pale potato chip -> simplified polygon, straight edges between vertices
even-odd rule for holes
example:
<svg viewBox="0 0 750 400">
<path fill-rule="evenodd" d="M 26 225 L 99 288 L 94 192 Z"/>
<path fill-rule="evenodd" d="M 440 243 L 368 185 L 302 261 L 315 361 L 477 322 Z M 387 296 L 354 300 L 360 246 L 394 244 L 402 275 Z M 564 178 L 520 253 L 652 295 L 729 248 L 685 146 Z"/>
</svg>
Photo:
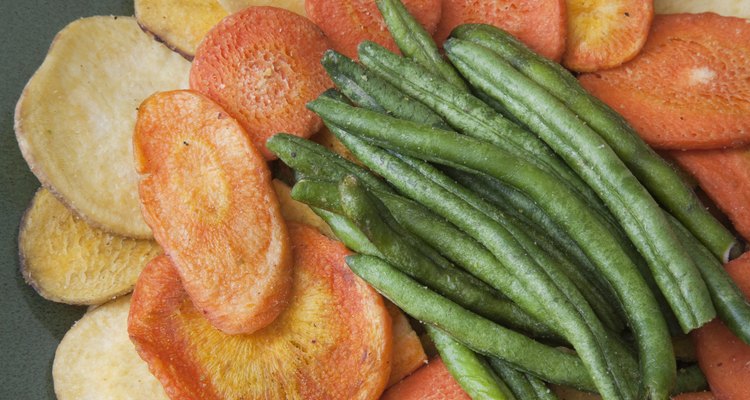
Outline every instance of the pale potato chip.
<svg viewBox="0 0 750 400">
<path fill-rule="evenodd" d="M 730 16 L 744 18 L 750 18 L 750 1 L 746 0 L 654 0 L 654 9 L 656 14 L 692 13 L 713 12 L 725 16 Z"/>
<path fill-rule="evenodd" d="M 227 12 L 217 0 L 134 0 L 135 16 L 142 28 L 153 35 L 158 40 L 164 42 L 168 47 L 181 54 L 188 59 L 192 59 L 198 45 L 209 30 L 228 14 Z"/>
<path fill-rule="evenodd" d="M 303 16 L 306 16 L 305 5 L 305 0 L 218 0 L 225 10 L 231 13 L 241 10 L 250 6 L 270 6 L 287 9 Z"/>
<path fill-rule="evenodd" d="M 44 61 L 26 86 L 16 108 L 15 131 L 22 154 L 37 177 L 74 211 L 91 223 L 113 233 L 140 238 L 151 237 L 151 232 L 141 216 L 132 146 L 132 137 L 138 105 L 153 92 L 187 87 L 190 63 L 154 40 L 142 31 L 133 17 L 91 17 L 74 21 L 58 33 Z"/>
<path fill-rule="evenodd" d="M 336 239 L 336 237 L 327 224 L 316 214 L 312 210 L 308 205 L 294 200 L 291 196 L 291 189 L 284 183 L 275 178 L 272 183 L 281 207 L 281 213 L 286 221 L 296 222 L 306 224 L 315 228 L 323 234 L 332 239 Z"/>
<path fill-rule="evenodd" d="M 73 214 L 46 189 L 40 189 L 36 194 L 22 221 L 19 234 L 19 249 L 23 276 L 41 295 L 49 300 L 72 304 L 100 304 L 131 291 L 141 271 L 150 260 L 162 252 L 160 248 L 153 240 L 142 240 L 113 235 L 93 227 Z"/>
<path fill-rule="evenodd" d="M 52 369 L 54 388 L 58 400 L 95 400 L 110 399 L 155 400 L 168 399 L 159 381 L 150 373 L 147 365 L 138 355 L 128 335 L 127 324 L 130 302 L 130 296 L 126 296 L 89 311 L 67 332 L 56 351 Z"/>
</svg>

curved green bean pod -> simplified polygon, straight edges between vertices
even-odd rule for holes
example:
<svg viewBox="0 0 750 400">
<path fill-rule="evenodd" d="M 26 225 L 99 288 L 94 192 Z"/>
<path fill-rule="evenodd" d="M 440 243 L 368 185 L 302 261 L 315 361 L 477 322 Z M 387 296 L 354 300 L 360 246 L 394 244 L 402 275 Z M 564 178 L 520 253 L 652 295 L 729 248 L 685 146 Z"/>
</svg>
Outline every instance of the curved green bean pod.
<svg viewBox="0 0 750 400">
<path fill-rule="evenodd" d="M 425 104 L 437 113 L 459 132 L 480 139 L 488 141 L 500 147 L 527 157 L 527 161 L 548 172 L 557 175 L 587 199 L 598 212 L 614 221 L 597 195 L 542 141 L 532 133 L 505 118 L 482 101 L 466 91 L 461 91 L 423 67 L 410 60 L 399 56 L 372 42 L 362 42 L 359 47 L 359 57 L 361 62 L 400 90 Z"/>
<path fill-rule="evenodd" d="M 537 342 L 521 334 L 514 332 L 464 309 L 453 302 L 426 288 L 392 266 L 378 258 L 364 255 L 347 256 L 347 263 L 354 273 L 358 275 L 405 312 L 423 323 L 438 327 L 466 346 L 479 353 L 503 359 L 518 368 L 553 383 L 564 384 L 586 390 L 594 390 L 594 386 L 584 365 L 579 358 L 571 354 Z"/>
<path fill-rule="evenodd" d="M 538 203 L 577 242 L 612 285 L 627 313 L 638 342 L 642 369 L 647 386 L 659 388 L 658 393 L 667 391 L 674 381 L 675 364 L 666 324 L 653 295 L 634 265 L 606 227 L 574 193 L 549 175 L 518 158 L 488 143 L 453 133 L 394 119 L 364 110 L 355 110 L 339 103 L 319 99 L 308 105 L 334 123 L 403 153 L 462 169 L 484 172 L 520 189 Z M 377 172 L 382 175 L 390 166 L 384 165 Z M 367 154 L 356 154 L 360 159 Z"/>
<path fill-rule="evenodd" d="M 600 391 L 612 398 L 630 398 L 635 395 L 634 380 L 629 374 L 634 372 L 635 361 L 630 358 L 628 352 L 602 325 L 588 304 L 580 298 L 580 293 L 571 285 L 566 285 L 566 290 L 561 290 L 557 285 L 506 229 L 447 191 L 436 187 L 426 189 L 423 180 L 419 180 L 418 173 L 398 166 L 405 164 L 382 150 L 359 141 L 359 145 L 353 144 L 354 137 L 341 134 L 340 130 L 332 129 L 333 133 L 364 163 L 376 172 L 382 175 L 399 189 L 448 219 L 486 246 L 502 265 L 506 266 L 530 294 L 517 298 L 511 297 L 511 291 L 501 290 L 533 316 L 546 318 L 563 332 L 566 339 L 572 343 L 588 367 Z M 492 285 L 505 283 L 505 279 L 497 279 L 497 273 L 480 277 Z M 377 163 L 372 161 L 376 158 L 381 158 Z"/>
<path fill-rule="evenodd" d="M 670 216 L 679 238 L 686 246 L 690 254 L 695 260 L 706 283 L 719 316 L 735 335 L 750 345 L 750 304 L 743 294 L 715 256 L 685 227 L 675 218 Z"/>
<path fill-rule="evenodd" d="M 489 362 L 492 368 L 508 386 L 517 398 L 525 400 L 558 400 L 557 397 L 542 381 L 535 377 L 516 370 L 505 362 L 495 358 L 490 358 Z"/>
<path fill-rule="evenodd" d="M 491 367 L 483 357 L 475 353 L 470 349 L 455 340 L 438 328 L 426 324 L 426 329 L 437 349 L 443 362 L 450 373 L 472 400 L 516 400 L 514 394 L 500 377 L 496 375 Z"/>
<path fill-rule="evenodd" d="M 396 220 L 412 233 L 434 248 L 439 248 L 450 259 L 463 267 L 467 265 L 484 265 L 493 270 L 497 267 L 497 261 L 484 247 L 446 221 L 439 218 L 420 205 L 397 195 L 382 193 L 377 194 Z M 529 333 L 536 337 L 548 339 L 560 342 L 565 340 L 550 328 L 529 315 L 516 305 L 511 302 L 503 314 L 494 315 L 491 319 L 513 329 Z M 305 179 L 298 182 L 292 190 L 292 194 L 295 199 L 310 205 L 323 204 L 329 206 L 333 203 L 323 198 L 338 195 L 336 184 Z M 476 271 L 476 267 L 467 269 L 467 271 Z M 513 279 L 507 275 L 506 279 Z"/>
<path fill-rule="evenodd" d="M 399 118 L 412 120 L 424 124 L 439 127 L 448 127 L 442 118 L 425 105 L 403 93 L 381 77 L 345 56 L 332 50 L 327 50 L 321 61 L 329 76 L 343 94 L 356 105 L 378 112 L 389 114 Z"/>
<path fill-rule="evenodd" d="M 487 25 L 464 25 L 453 31 L 452 36 L 471 41 L 493 50 L 526 76 L 551 93 L 573 111 L 604 139 L 651 193 L 697 237 L 716 257 L 725 262 L 741 253 L 741 247 L 735 237 L 703 207 L 693 192 L 675 170 L 643 141 L 621 115 L 586 91 L 572 74 L 560 65 L 536 54 L 511 35 L 495 27 Z"/>
<path fill-rule="evenodd" d="M 583 123 L 560 101 L 513 68 L 504 59 L 485 47 L 463 40 L 452 38 L 444 44 L 449 57 L 469 81 L 506 106 L 556 151 L 599 195 L 608 206 L 632 241 L 647 261 L 653 275 L 662 292 L 674 311 L 684 331 L 689 332 L 714 318 L 716 314 L 707 289 L 692 259 L 688 256 L 684 247 L 678 240 L 663 212 L 657 203 L 601 137 Z"/>
<path fill-rule="evenodd" d="M 436 71 L 438 75 L 457 88 L 466 91 L 470 90 L 466 84 L 450 63 L 443 59 L 433 38 L 424 28 L 408 11 L 400 0 L 376 0 L 377 5 L 393 38 L 402 54 L 414 60 L 426 68 Z"/>
</svg>

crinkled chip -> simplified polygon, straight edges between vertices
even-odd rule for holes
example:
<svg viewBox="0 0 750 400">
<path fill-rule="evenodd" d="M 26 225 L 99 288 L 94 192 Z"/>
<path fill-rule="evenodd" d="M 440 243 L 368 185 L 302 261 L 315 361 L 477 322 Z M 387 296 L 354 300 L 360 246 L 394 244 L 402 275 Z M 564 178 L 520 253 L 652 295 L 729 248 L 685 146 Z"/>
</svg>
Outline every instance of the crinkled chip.
<svg viewBox="0 0 750 400">
<path fill-rule="evenodd" d="M 58 400 L 142 399 L 155 400 L 169 399 L 159 381 L 149 372 L 147 364 L 139 357 L 127 334 L 127 322 L 131 296 L 126 296 L 89 311 L 69 330 L 57 348 L 52 369 L 54 388 Z"/>
<path fill-rule="evenodd" d="M 47 190 L 43 188 L 38 190 L 22 221 L 19 234 L 19 249 L 23 276 L 41 295 L 49 300 L 72 304 L 100 304 L 131 291 L 141 271 L 148 261 L 162 252 L 153 240 L 142 240 L 113 235 L 91 226 L 72 213 Z"/>
<path fill-rule="evenodd" d="M 305 0 L 218 0 L 221 4 L 228 12 L 233 13 L 251 6 L 272 6 L 289 10 L 301 15 L 306 16 L 305 5 Z"/>
<path fill-rule="evenodd" d="M 194 56 L 197 46 L 209 30 L 228 14 L 218 0 L 134 0 L 135 16 L 142 28 L 153 35 L 157 39 L 175 51 L 190 59 Z"/>
<path fill-rule="evenodd" d="M 16 108 L 15 129 L 20 149 L 34 174 L 75 212 L 91 223 L 113 233 L 140 238 L 151 237 L 151 232 L 141 216 L 132 146 L 132 138 L 138 104 L 155 91 L 187 87 L 190 63 L 154 40 L 142 31 L 133 17 L 91 17 L 74 21 L 58 33 L 44 61 L 26 86 Z"/>
</svg>

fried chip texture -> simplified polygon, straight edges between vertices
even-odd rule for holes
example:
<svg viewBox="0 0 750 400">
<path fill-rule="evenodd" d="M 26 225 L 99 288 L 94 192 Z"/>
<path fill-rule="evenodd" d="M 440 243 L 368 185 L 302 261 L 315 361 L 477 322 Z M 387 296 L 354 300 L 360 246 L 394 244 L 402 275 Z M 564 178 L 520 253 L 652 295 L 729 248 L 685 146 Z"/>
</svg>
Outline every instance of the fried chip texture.
<svg viewBox="0 0 750 400">
<path fill-rule="evenodd" d="M 167 400 L 167 396 L 158 380 L 149 372 L 147 364 L 139 357 L 127 333 L 127 322 L 131 296 L 126 296 L 98 307 L 86 313 L 66 334 L 57 349 L 53 363 L 52 372 L 55 393 L 58 400 L 140 399 L 157 400 Z"/>
<path fill-rule="evenodd" d="M 135 16 L 142 28 L 153 35 L 157 40 L 162 41 L 165 45 L 189 59 L 193 58 L 196 48 L 207 32 L 223 18 L 227 16 L 227 12 L 218 0 L 134 0 Z"/>
<path fill-rule="evenodd" d="M 21 152 L 38 179 L 78 214 L 91 223 L 107 231 L 126 236 L 141 238 L 151 237 L 151 232 L 141 216 L 131 142 L 138 104 L 154 91 L 187 87 L 190 62 L 156 42 L 139 28 L 133 17 L 91 17 L 74 21 L 58 33 L 44 61 L 26 86 L 16 108 L 15 130 Z"/>
<path fill-rule="evenodd" d="M 178 273 L 167 257 L 159 257 L 150 263 L 139 278 L 133 297 L 128 325 L 129 332 L 141 357 L 148 362 L 151 370 L 160 380 L 173 399 L 241 399 L 245 400 L 276 399 L 347 399 L 354 400 L 377 399 L 385 386 L 390 372 L 392 338 L 391 321 L 380 296 L 346 267 L 344 257 L 349 253 L 342 244 L 328 239 L 311 227 L 290 223 L 289 228 L 294 248 L 295 266 L 292 299 L 287 309 L 269 326 L 250 335 L 227 335 L 212 327 L 192 304 L 182 287 Z"/>
<path fill-rule="evenodd" d="M 54 197 L 47 189 L 41 188 L 37 192 L 22 221 L 19 234 L 19 249 L 22 273 L 25 279 L 40 295 L 49 300 L 71 304 L 87 305 L 100 304 L 131 291 L 140 273 L 148 261 L 162 252 L 160 248 L 153 240 L 140 240 L 113 235 L 91 226 L 76 216 Z"/>
</svg>

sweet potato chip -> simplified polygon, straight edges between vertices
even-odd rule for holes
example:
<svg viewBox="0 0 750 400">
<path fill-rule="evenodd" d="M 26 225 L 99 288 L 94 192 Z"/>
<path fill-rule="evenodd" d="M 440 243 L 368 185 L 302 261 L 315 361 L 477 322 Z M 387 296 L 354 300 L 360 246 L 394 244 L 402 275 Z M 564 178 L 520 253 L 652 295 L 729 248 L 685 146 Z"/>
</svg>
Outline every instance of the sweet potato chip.
<svg viewBox="0 0 750 400">
<path fill-rule="evenodd" d="M 305 4 L 305 0 L 218 0 L 221 4 L 228 12 L 233 13 L 251 6 L 272 6 L 289 10 L 306 17 Z"/>
<path fill-rule="evenodd" d="M 127 326 L 130 296 L 126 296 L 89 311 L 67 332 L 57 349 L 52 368 L 52 374 L 55 393 L 58 400 L 121 399 L 133 399 L 164 400 L 168 398 L 160 383 L 149 371 L 147 365 L 138 355 L 133 344 L 128 337 Z"/>
<path fill-rule="evenodd" d="M 112 235 L 89 225 L 71 212 L 47 190 L 43 188 L 38 190 L 21 223 L 19 235 L 19 249 L 22 273 L 27 282 L 41 295 L 49 300 L 72 304 L 100 304 L 131 291 L 143 267 L 162 251 L 153 240 L 141 240 Z"/>
<path fill-rule="evenodd" d="M 227 16 L 227 12 L 217 0 L 134 0 L 135 16 L 142 28 L 153 35 L 157 40 L 162 41 L 165 45 L 189 59 L 193 58 L 196 48 L 207 32 L 223 18 Z"/>
<path fill-rule="evenodd" d="M 15 131 L 22 154 L 38 179 L 78 214 L 91 223 L 107 231 L 122 235 L 143 238 L 151 237 L 151 232 L 141 216 L 131 142 L 138 104 L 154 91 L 187 87 L 190 64 L 183 58 L 156 42 L 139 28 L 133 17 L 91 17 L 72 22 L 57 35 L 44 61 L 26 86 L 16 108 Z"/>
<path fill-rule="evenodd" d="M 288 308 L 269 326 L 250 335 L 227 335 L 212 327 L 192 304 L 182 287 L 177 272 L 166 257 L 159 257 L 147 266 L 136 285 L 129 317 L 129 333 L 139 353 L 173 398 L 216 399 L 376 399 L 384 388 L 390 371 L 391 337 L 391 323 L 381 297 L 347 268 L 343 259 L 348 253 L 342 244 L 328 239 L 313 228 L 290 223 L 289 228 L 294 248 L 295 265 L 292 299 Z"/>
<path fill-rule="evenodd" d="M 214 326 L 229 334 L 250 333 L 269 324 L 286 306 L 291 286 L 292 253 L 280 207 L 272 186 L 270 172 L 265 161 L 240 125 L 215 103 L 197 92 L 184 90 L 153 94 L 141 104 L 133 140 L 137 170 L 140 175 L 139 192 L 145 218 L 157 240 L 178 268 L 185 289 L 196 306 Z"/>
<path fill-rule="evenodd" d="M 285 220 L 289 222 L 295 222 L 309 225 L 314 227 L 323 234 L 332 239 L 336 239 L 335 235 L 327 224 L 316 214 L 312 210 L 308 205 L 295 200 L 291 196 L 291 188 L 284 183 L 275 178 L 272 183 L 281 207 L 281 212 Z"/>
</svg>

